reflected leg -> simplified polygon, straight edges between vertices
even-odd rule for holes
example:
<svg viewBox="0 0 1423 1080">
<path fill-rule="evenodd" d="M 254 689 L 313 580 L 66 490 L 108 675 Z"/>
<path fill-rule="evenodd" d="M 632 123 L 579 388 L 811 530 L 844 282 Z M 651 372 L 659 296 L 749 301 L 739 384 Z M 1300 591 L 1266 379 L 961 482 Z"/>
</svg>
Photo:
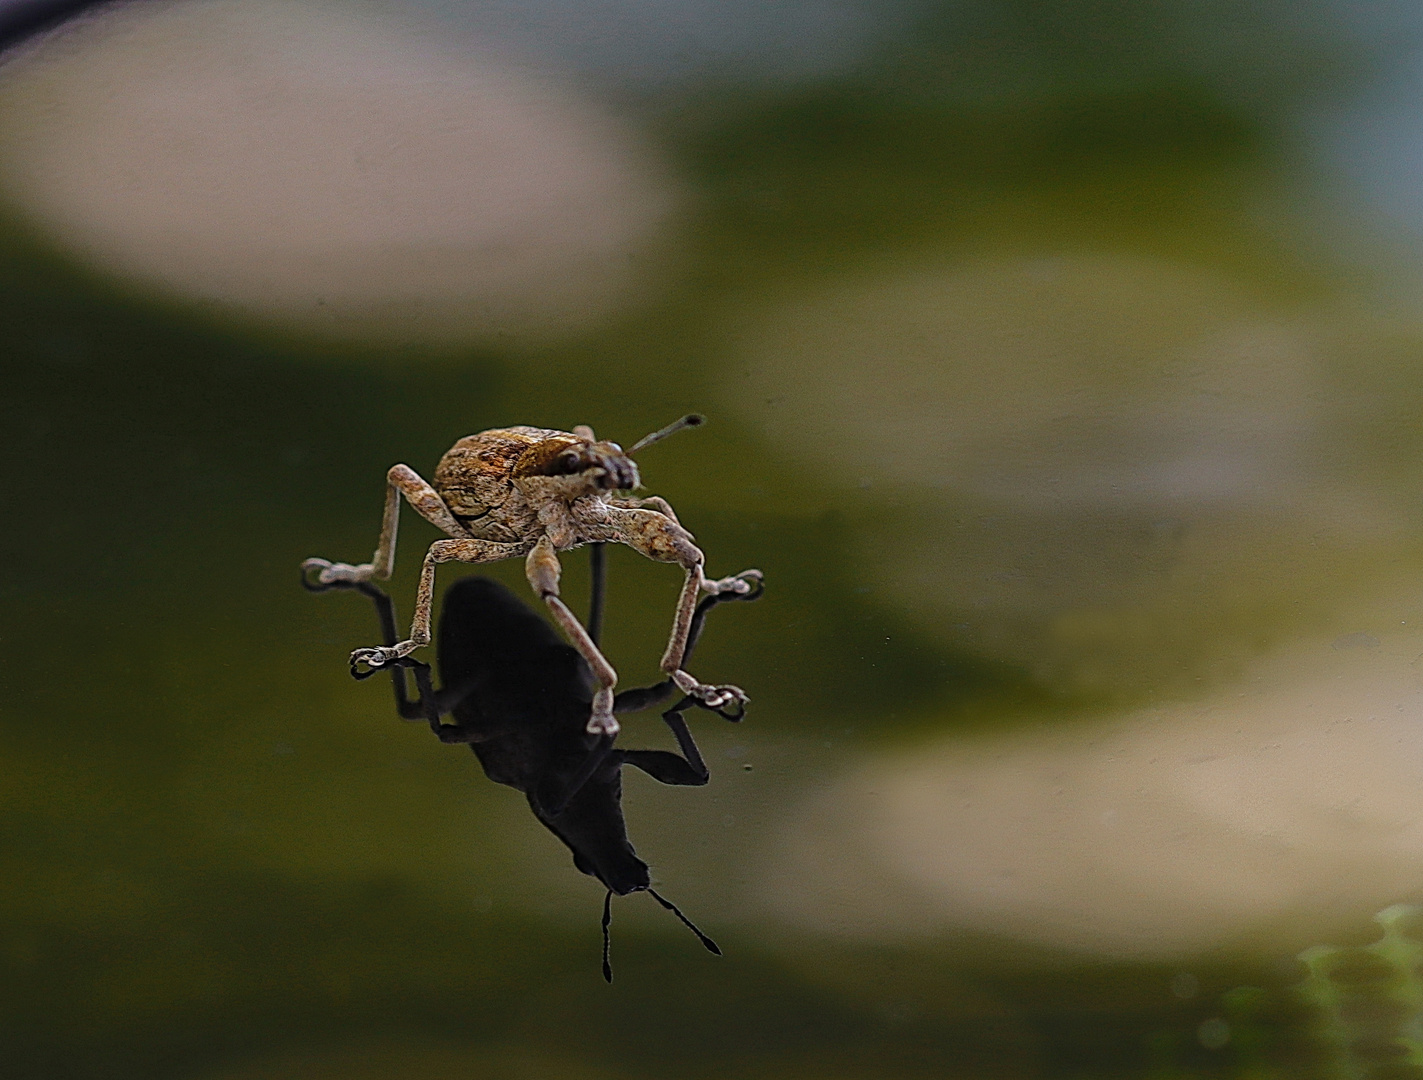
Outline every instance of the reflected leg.
<svg viewBox="0 0 1423 1080">
<path fill-rule="evenodd" d="M 430 546 L 425 557 L 416 596 L 415 611 L 408 640 L 392 646 L 378 646 L 354 650 L 349 658 L 353 674 L 360 678 L 359 665 L 363 663 L 372 668 L 379 668 L 408 655 L 416 649 L 429 643 L 435 567 L 442 563 L 455 561 L 473 564 L 498 561 L 520 555 L 528 550 L 528 545 L 504 543 L 474 539 L 438 540 Z"/>
</svg>

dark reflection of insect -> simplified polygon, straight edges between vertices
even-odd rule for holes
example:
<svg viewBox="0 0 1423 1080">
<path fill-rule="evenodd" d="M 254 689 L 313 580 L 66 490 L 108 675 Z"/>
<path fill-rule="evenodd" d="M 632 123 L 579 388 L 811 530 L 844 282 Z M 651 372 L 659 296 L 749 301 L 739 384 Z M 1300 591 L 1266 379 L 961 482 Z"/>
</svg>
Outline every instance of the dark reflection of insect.
<svg viewBox="0 0 1423 1080">
<path fill-rule="evenodd" d="M 710 776 L 682 714 L 693 705 L 738 722 L 742 711 L 715 707 L 684 693 L 662 714 L 681 751 L 615 749 L 615 736 L 588 732 L 586 720 L 596 681 L 578 650 L 563 642 L 555 630 L 504 586 L 483 577 L 460 579 L 446 591 L 439 627 L 437 654 L 443 687 L 434 689 L 428 665 L 404 656 L 390 665 L 398 713 L 406 720 L 425 720 L 443 743 L 469 743 L 490 779 L 523 791 L 536 817 L 572 850 L 575 866 L 607 887 L 603 915 L 603 974 L 610 982 L 609 937 L 612 895 L 645 891 L 687 925 L 712 953 L 721 950 L 671 903 L 651 888 L 649 869 L 629 842 L 621 802 L 621 768 L 631 764 L 666 785 L 703 785 Z M 313 592 L 334 588 L 355 589 L 374 600 L 385 641 L 396 640 L 396 617 L 390 597 L 370 582 L 317 584 L 303 580 Z M 665 701 L 679 692 L 670 678 L 656 685 L 619 692 L 612 707 L 615 713 L 636 712 Z M 762 591 L 759 585 L 752 593 L 719 593 L 706 596 L 696 608 L 688 631 L 687 652 L 697 643 L 708 611 L 724 601 L 757 599 Z M 594 608 L 588 623 L 596 635 L 602 616 L 603 551 L 594 547 Z M 411 700 L 404 671 L 409 668 L 419 696 Z"/>
</svg>

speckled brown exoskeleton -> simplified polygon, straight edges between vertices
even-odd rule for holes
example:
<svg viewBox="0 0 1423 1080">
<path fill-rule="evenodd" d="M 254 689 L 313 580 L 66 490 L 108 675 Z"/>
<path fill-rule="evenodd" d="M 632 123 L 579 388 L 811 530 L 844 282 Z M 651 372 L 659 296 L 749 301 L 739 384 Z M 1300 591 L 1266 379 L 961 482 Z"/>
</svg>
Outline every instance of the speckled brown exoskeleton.
<svg viewBox="0 0 1423 1080">
<path fill-rule="evenodd" d="M 354 566 L 313 557 L 303 563 L 304 576 L 315 571 L 318 585 L 388 579 L 393 569 L 401 498 L 450 537 L 431 543 L 423 562 L 409 639 L 395 645 L 359 648 L 350 655 L 352 669 L 382 667 L 429 643 L 435 567 L 445 562 L 486 563 L 524 555 L 527 580 L 594 673 L 595 689 L 588 731 L 609 736 L 620 729 L 612 710 L 617 674 L 577 618 L 560 599 L 558 553 L 591 543 L 622 543 L 654 561 L 676 563 L 687 572 L 660 667 L 682 692 L 714 708 L 747 702 L 738 687 L 705 685 L 680 668 L 699 593 L 750 592 L 762 576 L 758 569 L 711 581 L 703 574 L 704 556 L 664 498 L 618 497 L 640 486 L 640 476 L 631 455 L 650 443 L 703 419 L 693 414 L 647 437 L 626 452 L 614 442 L 597 440 L 590 428 L 581 425 L 570 432 L 525 426 L 489 430 L 460 439 L 442 458 L 430 484 L 404 463 L 390 468 L 381 535 L 371 562 Z"/>
</svg>

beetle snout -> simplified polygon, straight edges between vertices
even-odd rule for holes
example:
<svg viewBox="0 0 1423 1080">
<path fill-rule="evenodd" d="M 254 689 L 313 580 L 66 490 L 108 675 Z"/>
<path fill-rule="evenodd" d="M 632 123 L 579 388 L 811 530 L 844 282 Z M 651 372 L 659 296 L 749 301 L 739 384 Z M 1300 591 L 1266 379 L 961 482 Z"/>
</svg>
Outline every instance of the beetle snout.
<svg viewBox="0 0 1423 1080">
<path fill-rule="evenodd" d="M 605 464 L 605 475 L 610 489 L 621 490 L 629 490 L 635 488 L 639 485 L 640 479 L 635 463 L 623 456 L 610 457 Z"/>
<path fill-rule="evenodd" d="M 640 482 L 640 477 L 636 464 L 622 452 L 620 447 L 613 443 L 606 443 L 596 447 L 593 465 L 602 473 L 597 478 L 598 486 L 604 490 L 629 490 L 637 487 Z"/>
</svg>

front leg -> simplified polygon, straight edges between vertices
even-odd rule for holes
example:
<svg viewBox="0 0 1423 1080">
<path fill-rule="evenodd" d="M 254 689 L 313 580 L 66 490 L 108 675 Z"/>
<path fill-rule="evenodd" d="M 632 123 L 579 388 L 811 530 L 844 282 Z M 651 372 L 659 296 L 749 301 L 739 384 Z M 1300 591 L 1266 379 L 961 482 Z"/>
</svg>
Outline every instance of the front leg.
<svg viewBox="0 0 1423 1080">
<path fill-rule="evenodd" d="M 408 655 L 431 641 L 430 626 L 435 570 L 440 563 L 455 561 L 474 564 L 498 561 L 523 554 L 528 548 L 527 544 L 502 543 L 475 539 L 438 540 L 429 547 L 423 563 L 409 639 L 392 646 L 378 646 L 353 650 L 350 659 L 352 674 L 359 678 L 364 676 L 359 667 L 362 663 L 371 668 L 379 668 Z"/>
<path fill-rule="evenodd" d="M 641 498 L 618 498 L 609 500 L 609 505 L 622 509 L 637 509 L 650 508 L 669 518 L 675 523 L 680 524 L 674 510 L 664 497 L 657 496 Z"/>
<path fill-rule="evenodd" d="M 402 495 L 418 513 L 452 537 L 465 538 L 471 534 L 457 519 L 434 488 L 408 466 L 398 463 L 388 471 L 386 498 L 380 536 L 371 562 L 357 565 L 335 563 L 319 558 L 308 558 L 302 565 L 304 586 L 314 591 L 340 584 L 357 584 L 375 579 L 387 580 L 393 571 L 401 502 Z M 318 572 L 314 584 L 307 575 L 313 570 Z"/>
<path fill-rule="evenodd" d="M 692 631 L 699 593 L 750 595 L 758 588 L 763 576 L 759 570 L 746 570 L 735 576 L 716 580 L 707 579 L 703 572 L 704 556 L 687 531 L 665 514 L 649 510 L 609 506 L 607 520 L 616 541 L 626 544 L 653 561 L 677 563 L 686 569 L 686 577 L 678 602 L 668 643 L 660 664 L 678 689 L 714 710 L 729 706 L 744 707 L 748 699 L 744 692 L 732 685 L 716 686 L 701 683 L 682 668 Z"/>
<path fill-rule="evenodd" d="M 746 694 L 734 685 L 715 686 L 701 683 L 682 668 L 690 638 L 692 622 L 699 594 L 704 591 L 716 596 L 725 593 L 749 595 L 759 588 L 763 578 L 762 571 L 749 569 L 731 577 L 715 580 L 706 579 L 700 558 L 694 565 L 686 566 L 686 578 L 680 595 L 668 644 L 660 665 L 680 691 L 695 698 L 714 712 L 731 706 L 738 715 L 750 701 Z"/>
<path fill-rule="evenodd" d="M 595 690 L 590 718 L 587 727 L 589 733 L 608 736 L 615 735 L 621 728 L 613 714 L 614 690 L 617 680 L 616 672 L 586 630 L 560 598 L 561 567 L 552 540 L 544 534 L 529 552 L 526 561 L 526 576 L 535 593 L 543 599 L 570 642 L 589 665 L 595 680 Z"/>
<path fill-rule="evenodd" d="M 617 694 L 614 703 L 614 712 L 619 714 L 640 711 L 665 700 L 672 695 L 676 687 L 673 679 L 669 678 L 652 686 L 625 690 Z M 745 594 L 727 592 L 708 595 L 697 605 L 691 623 L 683 656 L 683 664 L 689 660 L 702 631 L 707 613 L 720 604 L 731 600 L 750 601 L 758 600 L 764 589 L 758 584 L 753 592 Z M 723 718 L 737 723 L 742 717 L 740 712 L 727 713 L 719 709 L 711 709 Z M 687 699 L 672 710 L 677 712 L 686 707 Z M 705 708 L 702 701 L 691 702 Z"/>
</svg>

